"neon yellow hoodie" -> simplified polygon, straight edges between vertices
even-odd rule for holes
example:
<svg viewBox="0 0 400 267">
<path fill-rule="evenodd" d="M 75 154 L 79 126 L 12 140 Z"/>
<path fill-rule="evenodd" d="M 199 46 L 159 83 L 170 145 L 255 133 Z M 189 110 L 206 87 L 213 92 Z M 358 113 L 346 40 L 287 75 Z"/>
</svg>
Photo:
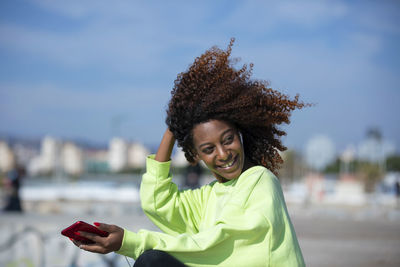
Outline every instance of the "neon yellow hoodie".
<svg viewBox="0 0 400 267">
<path fill-rule="evenodd" d="M 224 183 L 214 182 L 195 190 L 178 191 L 177 186 L 171 181 L 170 168 L 170 162 L 156 162 L 153 155 L 147 158 L 147 171 L 143 176 L 140 191 L 143 211 L 165 233 L 143 230 L 136 233 L 125 230 L 122 246 L 117 253 L 131 257 L 135 259 L 146 250 L 155 249 L 167 252 L 189 266 L 252 266 L 304 266 L 304 260 L 292 224 L 288 215 L 279 181 L 270 171 L 261 166 L 252 167 L 241 174 L 239 178 Z"/>
</svg>

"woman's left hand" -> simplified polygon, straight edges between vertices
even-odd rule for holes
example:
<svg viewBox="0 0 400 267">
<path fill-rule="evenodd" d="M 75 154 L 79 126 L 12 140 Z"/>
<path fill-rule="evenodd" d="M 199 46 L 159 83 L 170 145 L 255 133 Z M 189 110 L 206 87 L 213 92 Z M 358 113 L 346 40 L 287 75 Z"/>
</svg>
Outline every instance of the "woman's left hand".
<svg viewBox="0 0 400 267">
<path fill-rule="evenodd" d="M 108 232 L 110 234 L 106 237 L 102 237 L 96 234 L 87 232 L 80 232 L 82 231 L 77 232 L 79 235 L 92 241 L 94 243 L 88 244 L 72 239 L 71 240 L 75 245 L 82 249 L 87 251 L 96 253 L 105 254 L 110 253 L 108 252 L 118 251 L 121 247 L 124 234 L 124 229 L 115 225 L 110 225 L 102 223 L 95 223 L 96 226 L 101 230 Z"/>
</svg>

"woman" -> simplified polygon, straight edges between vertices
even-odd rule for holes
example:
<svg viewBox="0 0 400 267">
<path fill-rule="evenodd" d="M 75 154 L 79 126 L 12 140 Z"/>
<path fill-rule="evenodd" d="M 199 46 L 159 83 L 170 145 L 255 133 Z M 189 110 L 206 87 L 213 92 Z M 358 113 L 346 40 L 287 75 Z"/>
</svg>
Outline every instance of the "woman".
<svg viewBox="0 0 400 267">
<path fill-rule="evenodd" d="M 236 62 L 229 60 L 233 39 L 226 51 L 213 47 L 195 60 L 186 72 L 179 74 L 176 80 L 167 112 L 167 127 L 156 155 L 147 157 L 147 170 L 143 177 L 140 191 L 143 210 L 150 219 L 164 232 L 162 233 L 144 230 L 134 233 L 114 225 L 95 223 L 99 228 L 110 233 L 106 238 L 82 232 L 81 235 L 93 240 L 93 244 L 86 245 L 76 242 L 82 249 L 93 252 L 106 253 L 113 251 L 137 259 L 134 266 L 304 266 L 304 262 L 294 229 L 289 217 L 280 185 L 274 174 L 282 160 L 277 152 L 287 149 L 281 144 L 280 137 L 286 133 L 276 127 L 282 123 L 289 123 L 290 112 L 305 105 L 296 96 L 293 100 L 268 87 L 268 82 L 250 80 L 252 64 L 249 70 L 246 65 L 237 71 L 232 65 Z M 184 152 L 187 160 L 194 165 L 201 160 L 218 180 L 195 190 L 179 191 L 176 185 L 171 182 L 170 159 L 175 140 Z"/>
</svg>

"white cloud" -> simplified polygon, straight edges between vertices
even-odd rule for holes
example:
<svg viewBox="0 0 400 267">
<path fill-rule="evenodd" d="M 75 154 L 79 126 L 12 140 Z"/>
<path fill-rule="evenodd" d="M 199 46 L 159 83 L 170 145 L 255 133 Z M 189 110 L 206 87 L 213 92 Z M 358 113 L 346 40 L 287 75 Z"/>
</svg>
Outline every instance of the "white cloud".
<svg viewBox="0 0 400 267">
<path fill-rule="evenodd" d="M 145 16 L 146 12 L 143 12 L 143 6 L 140 2 L 128 1 L 122 1 L 118 0 L 113 2 L 97 0 L 88 0 L 83 2 L 75 0 L 65 1 L 39 0 L 33 1 L 39 6 L 51 12 L 75 19 L 78 19 L 90 17 L 98 17 L 100 16 L 104 18 L 108 16 L 123 18 L 126 17 L 131 17 L 132 13 L 139 15 Z"/>
<path fill-rule="evenodd" d="M 0 87 L 0 133 L 22 133 L 28 136 L 50 134 L 62 137 L 68 136 L 85 138 L 96 141 L 104 141 L 110 138 L 112 118 L 123 118 L 121 132 L 124 136 L 147 142 L 155 141 L 164 125 L 163 121 L 165 117 L 165 106 L 169 97 L 169 90 L 161 92 L 152 88 L 116 87 L 111 90 L 89 91 L 65 88 L 52 84 L 26 84 L 18 83 L 8 84 L 2 83 Z"/>
<path fill-rule="evenodd" d="M 348 13 L 348 7 L 343 2 L 323 1 L 243 1 L 234 12 L 232 12 L 228 18 L 222 22 L 222 25 L 227 28 L 239 29 L 239 30 L 261 35 L 272 30 L 278 30 L 281 26 L 294 25 L 297 27 L 307 27 L 317 28 L 322 24 L 331 20 L 340 18 L 344 16 Z"/>
<path fill-rule="evenodd" d="M 382 34 L 393 34 L 398 35 L 400 32 L 399 24 L 400 22 L 399 14 L 400 10 L 400 6 L 398 1 L 384 1 L 376 2 L 372 1 L 363 3 L 357 6 L 353 6 L 352 14 L 354 12 L 354 21 L 359 25 L 366 30 Z"/>
<path fill-rule="evenodd" d="M 16 107 L 25 114 L 44 107 L 50 110 L 67 110 L 83 111 L 102 112 L 105 110 L 128 110 L 133 107 L 138 110 L 145 110 L 151 102 L 157 105 L 161 96 L 168 96 L 169 92 L 161 93 L 153 88 L 118 87 L 111 90 L 101 90 L 97 91 L 91 90 L 82 90 L 67 88 L 63 88 L 53 84 L 15 84 L 0 84 L 0 90 L 2 97 L 0 103 L 5 110 L 15 110 Z"/>
<path fill-rule="evenodd" d="M 279 19 L 283 20 L 287 20 L 293 23 L 304 24 L 302 25 L 312 26 L 320 24 L 322 22 L 332 19 L 336 19 L 345 16 L 348 12 L 348 8 L 345 4 L 338 1 L 335 2 L 331 1 L 280 1 L 276 8 L 276 14 Z"/>
<path fill-rule="evenodd" d="M 93 1 L 93 5 L 79 1 L 37 1 L 38 5 L 54 13 L 71 17 L 77 21 L 79 26 L 72 27 L 67 31 L 53 31 L 42 28 L 35 28 L 30 25 L 0 24 L 0 45 L 9 50 L 15 50 L 41 57 L 54 63 L 73 68 L 78 68 L 90 66 L 104 66 L 114 72 L 146 74 L 156 70 L 168 69 L 171 62 L 163 62 L 164 57 L 168 56 L 166 52 L 185 45 L 197 46 L 206 42 L 204 36 L 196 34 L 191 30 L 204 19 L 206 12 L 200 12 L 207 7 L 187 6 L 185 10 L 176 10 L 172 7 L 164 6 L 169 10 L 155 9 L 153 5 L 139 4 L 131 2 L 119 2 L 111 4 L 107 1 Z"/>
<path fill-rule="evenodd" d="M 2 45 L 8 47 L 8 49 L 20 51 L 37 56 L 41 56 L 48 60 L 71 67 L 82 67 L 102 64 L 107 65 L 115 71 L 126 72 L 135 66 L 135 62 L 141 65 L 135 70 L 141 70 L 152 67 L 163 48 L 160 44 L 154 43 L 148 41 L 149 37 L 142 33 L 138 33 L 131 29 L 123 28 L 116 29 L 112 28 L 98 27 L 86 29 L 78 32 L 68 33 L 62 33 L 48 32 L 40 30 L 34 30 L 12 25 L 0 25 L 0 41 Z"/>
<path fill-rule="evenodd" d="M 235 51 L 239 54 L 246 54 L 249 61 L 255 63 L 255 75 L 259 78 L 269 78 L 273 83 L 277 82 L 284 86 L 294 86 L 302 83 L 302 87 L 315 88 L 320 88 L 323 86 L 330 88 L 334 87 L 338 88 L 352 84 L 354 85 L 369 78 L 366 74 L 381 73 L 373 63 L 373 56 L 380 50 L 379 39 L 371 36 L 360 35 L 339 49 L 332 48 L 329 44 L 323 41 L 313 41 L 309 40 L 301 42 L 280 41 L 270 42 L 267 44 L 252 44 L 251 47 L 239 47 L 240 51 Z M 372 40 L 373 44 L 365 43 L 361 44 L 361 36 L 366 40 Z"/>
</svg>

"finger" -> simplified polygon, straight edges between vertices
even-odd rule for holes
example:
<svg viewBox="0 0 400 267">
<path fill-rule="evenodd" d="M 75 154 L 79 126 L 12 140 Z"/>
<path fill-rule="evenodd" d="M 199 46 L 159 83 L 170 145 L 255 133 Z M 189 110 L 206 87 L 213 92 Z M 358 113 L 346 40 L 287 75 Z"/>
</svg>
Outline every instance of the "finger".
<svg viewBox="0 0 400 267">
<path fill-rule="evenodd" d="M 74 239 L 69 237 L 69 238 L 74 245 L 78 247 L 83 244 L 85 243 L 80 242 L 82 241 L 76 240 Z"/>
<path fill-rule="evenodd" d="M 96 234 L 88 232 L 78 231 L 79 232 L 75 232 L 75 234 L 81 237 L 83 237 L 90 240 L 91 241 L 97 243 L 102 243 L 102 237 Z"/>
<path fill-rule="evenodd" d="M 107 224 L 103 223 L 95 222 L 93 224 L 98 228 L 101 230 L 105 231 L 110 233 L 111 232 L 113 231 L 112 227 L 113 229 L 112 225 Z"/>
<path fill-rule="evenodd" d="M 96 253 L 105 254 L 111 251 L 108 251 L 102 246 L 98 244 L 94 243 L 95 244 L 82 244 L 78 247 L 81 249 L 87 251 Z"/>
<path fill-rule="evenodd" d="M 75 246 L 80 247 L 81 244 L 82 246 L 82 243 L 73 239 L 71 239 L 71 240 Z"/>
</svg>

